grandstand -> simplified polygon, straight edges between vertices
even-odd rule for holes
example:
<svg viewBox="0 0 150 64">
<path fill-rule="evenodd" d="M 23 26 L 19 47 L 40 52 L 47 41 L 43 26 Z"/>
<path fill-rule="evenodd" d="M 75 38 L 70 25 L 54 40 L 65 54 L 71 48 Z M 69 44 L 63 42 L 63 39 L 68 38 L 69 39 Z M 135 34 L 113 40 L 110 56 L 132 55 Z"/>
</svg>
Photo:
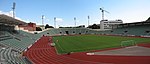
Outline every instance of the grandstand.
<svg viewBox="0 0 150 64">
<path fill-rule="evenodd" d="M 4 14 L 0 15 L 0 46 L 1 44 L 0 49 L 0 57 L 1 55 L 0 59 L 0 63 L 3 64 L 13 64 L 11 63 L 16 64 L 22 64 L 20 63 L 25 64 L 31 64 L 31 63 L 26 57 L 22 56 L 23 51 L 31 44 L 35 42 L 33 41 L 31 41 L 31 39 L 25 35 L 23 35 L 22 36 L 21 31 L 19 31 L 15 30 L 15 26 L 19 25 L 20 24 L 26 24 L 25 22 L 18 20 L 15 19 L 6 15 L 2 15 Z"/>
<path fill-rule="evenodd" d="M 50 29 L 40 33 L 38 35 L 42 36 L 42 35 L 55 36 L 55 35 L 75 35 L 75 34 L 80 34 L 81 35 L 81 34 L 89 34 L 89 29 L 86 28 L 58 28 L 56 29 L 54 28 L 54 29 Z M 40 34 L 41 34 L 41 35 Z"/>
<path fill-rule="evenodd" d="M 148 38 L 141 38 L 141 37 L 147 37 L 150 36 L 150 29 L 149 28 L 150 27 L 150 23 L 149 20 L 147 20 L 143 22 L 136 22 L 136 23 L 125 23 L 125 24 L 119 24 L 120 25 L 114 26 L 114 27 L 117 27 L 115 29 L 109 30 L 108 31 L 96 31 L 88 28 L 51 28 L 43 31 L 36 34 L 29 33 L 22 30 L 15 30 L 15 26 L 18 26 L 19 24 L 28 24 L 22 21 L 13 18 L 5 15 L 0 15 L 0 64 L 42 64 L 42 63 L 45 63 L 45 64 L 113 64 L 114 63 L 120 64 L 124 64 L 125 61 L 128 61 L 132 59 L 133 61 L 137 61 L 137 63 L 143 63 L 139 61 L 138 62 L 136 58 L 146 63 L 145 64 L 149 64 L 150 62 L 147 59 L 150 59 L 149 55 L 148 57 L 146 57 L 146 60 L 144 56 L 144 59 L 139 59 L 139 57 L 133 57 L 128 60 L 123 60 L 125 59 L 128 58 L 123 56 L 122 59 L 120 59 L 120 61 L 124 61 L 122 63 L 121 62 L 120 63 L 116 61 L 109 61 L 114 58 L 111 56 L 104 57 L 104 56 L 88 56 L 88 55 L 86 55 L 86 52 L 90 52 L 94 50 L 102 50 L 107 48 L 114 48 L 114 47 L 119 47 L 122 41 L 127 40 L 127 41 L 133 39 L 135 43 L 136 42 L 136 45 L 138 45 L 144 42 L 144 43 L 149 43 L 149 39 Z M 62 49 L 62 50 L 65 50 L 65 54 L 62 54 L 58 52 L 58 49 L 60 49 L 61 48 L 61 46 L 65 46 L 66 43 L 62 43 L 59 48 L 57 47 L 59 43 L 57 43 L 57 40 L 55 39 L 55 37 L 64 36 L 61 38 L 62 42 L 66 39 L 62 39 L 62 38 L 67 38 L 67 36 L 78 36 L 79 39 L 75 39 L 68 38 L 68 40 L 69 42 L 66 42 L 72 45 L 72 46 L 80 50 L 72 50 L 68 45 L 69 52 L 68 51 L 66 52 L 67 47 Z M 106 41 L 107 43 L 105 43 L 106 42 L 100 39 L 103 39 L 103 37 L 106 38 L 110 39 L 108 41 Z M 93 43 L 91 46 L 94 46 L 90 48 L 90 46 L 88 48 L 84 48 L 84 46 L 86 47 L 87 46 L 90 45 L 89 43 Z M 56 46 L 53 47 L 54 46 L 48 45 L 52 43 L 56 43 Z M 130 38 L 130 37 L 128 38 L 128 36 L 134 36 L 137 37 L 138 36 L 138 38 Z M 99 39 L 96 41 L 97 43 L 95 44 L 93 43 L 94 42 L 94 39 L 97 39 L 99 37 Z M 91 37 L 88 38 L 88 35 L 95 36 L 92 38 Z M 90 39 L 89 38 L 91 38 L 93 41 L 92 42 L 87 42 L 87 41 L 90 41 Z M 115 38 L 115 43 L 113 42 L 114 40 L 111 41 L 111 39 Z M 72 41 L 76 40 L 74 45 Z M 83 42 L 80 43 L 79 40 L 83 40 Z M 89 39 L 89 40 L 86 41 L 86 40 L 83 39 Z M 81 37 L 84 37 L 84 38 L 80 38 L 80 35 Z M 105 60 L 103 60 L 102 58 L 105 58 Z M 118 60 L 120 57 L 117 57 Z M 111 35 L 111 36 L 107 36 L 107 35 Z M 102 41 L 102 43 L 98 43 Z M 83 45 L 83 43 L 87 43 Z M 123 45 L 123 47 L 127 45 Z M 115 37 L 113 36 L 112 35 L 115 35 Z M 125 37 L 122 37 L 122 36 L 125 36 Z M 74 38 L 77 38 L 77 37 L 74 37 Z M 121 40 L 118 39 L 121 38 Z M 107 40 L 107 39 L 104 39 L 104 40 Z M 83 46 L 80 46 L 80 45 L 83 45 Z M 81 56 L 84 56 L 81 58 Z M 143 57 L 140 57 L 140 58 L 143 58 Z M 98 60 L 98 59 L 101 59 L 101 60 Z M 85 38 L 85 37 L 87 37 L 87 38 Z M 110 44 L 109 42 L 111 42 Z M 98 47 L 96 48 L 96 46 Z M 74 52 L 76 52 L 75 54 Z M 133 60 L 132 58 L 134 58 Z M 84 36 L 87 35 L 87 36 Z M 88 44 L 88 45 L 85 45 Z M 94 48 L 95 45 L 95 48 Z M 149 47 L 149 46 L 146 46 Z M 98 58 L 98 59 L 95 58 Z M 135 63 L 136 64 L 136 62 Z"/>
<path fill-rule="evenodd" d="M 141 22 L 130 23 L 120 24 L 113 27 L 117 27 L 115 29 L 106 31 L 100 32 L 100 34 L 106 34 L 113 35 L 117 35 L 130 36 L 149 36 L 150 35 L 149 32 L 150 34 L 149 30 L 150 32 L 149 26 L 150 28 L 150 24 L 149 20 Z"/>
</svg>

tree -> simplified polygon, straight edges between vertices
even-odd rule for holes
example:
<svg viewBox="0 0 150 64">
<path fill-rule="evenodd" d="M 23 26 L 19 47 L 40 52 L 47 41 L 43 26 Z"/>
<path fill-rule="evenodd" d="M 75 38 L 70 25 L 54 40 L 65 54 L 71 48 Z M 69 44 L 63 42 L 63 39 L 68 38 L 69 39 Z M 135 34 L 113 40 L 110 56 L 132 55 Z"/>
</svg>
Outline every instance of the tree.
<svg viewBox="0 0 150 64">
<path fill-rule="evenodd" d="M 46 24 L 45 29 L 50 28 L 55 28 L 52 26 L 48 26 L 50 25 Z"/>
<path fill-rule="evenodd" d="M 36 27 L 36 31 L 41 31 L 43 30 L 39 27 Z"/>
<path fill-rule="evenodd" d="M 87 28 L 96 29 L 100 29 L 100 26 L 95 24 L 92 25 L 87 27 Z"/>
</svg>

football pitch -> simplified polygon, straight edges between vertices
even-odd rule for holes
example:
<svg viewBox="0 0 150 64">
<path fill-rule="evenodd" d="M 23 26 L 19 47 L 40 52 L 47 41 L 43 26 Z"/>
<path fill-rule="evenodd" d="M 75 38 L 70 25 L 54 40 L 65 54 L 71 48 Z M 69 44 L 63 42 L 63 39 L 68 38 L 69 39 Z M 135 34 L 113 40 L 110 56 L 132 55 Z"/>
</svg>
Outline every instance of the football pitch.
<svg viewBox="0 0 150 64">
<path fill-rule="evenodd" d="M 95 35 L 76 35 L 72 36 L 55 36 L 53 37 L 53 41 L 55 44 L 56 49 L 59 54 L 62 54 L 70 52 L 82 52 L 96 50 L 100 50 L 110 48 L 114 48 L 121 47 L 121 42 L 125 41 L 129 41 L 131 40 L 135 42 L 136 44 L 143 43 L 150 43 L 150 38 L 145 38 L 129 37 L 113 36 L 96 35 Z M 128 45 L 132 45 L 132 43 L 128 42 Z"/>
</svg>

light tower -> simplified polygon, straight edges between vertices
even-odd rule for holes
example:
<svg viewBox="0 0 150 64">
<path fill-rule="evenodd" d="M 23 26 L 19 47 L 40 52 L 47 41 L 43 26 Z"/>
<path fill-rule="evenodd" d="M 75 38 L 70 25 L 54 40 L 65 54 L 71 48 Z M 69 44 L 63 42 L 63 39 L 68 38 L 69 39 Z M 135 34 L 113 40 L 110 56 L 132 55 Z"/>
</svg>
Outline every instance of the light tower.
<svg viewBox="0 0 150 64">
<path fill-rule="evenodd" d="M 54 17 L 54 26 L 56 29 L 56 17 Z"/>
<path fill-rule="evenodd" d="M 42 19 L 43 31 L 44 29 L 44 15 L 42 15 Z"/>
<path fill-rule="evenodd" d="M 12 6 L 13 14 L 13 18 L 15 18 L 15 11 L 14 13 L 16 4 L 17 3 L 13 2 L 13 8 Z"/>
<path fill-rule="evenodd" d="M 42 25 L 44 25 L 44 15 L 42 15 Z"/>
<path fill-rule="evenodd" d="M 89 22 L 90 16 L 88 16 L 88 25 L 89 27 Z"/>
<path fill-rule="evenodd" d="M 76 17 L 74 17 L 75 26 L 76 28 Z"/>
</svg>

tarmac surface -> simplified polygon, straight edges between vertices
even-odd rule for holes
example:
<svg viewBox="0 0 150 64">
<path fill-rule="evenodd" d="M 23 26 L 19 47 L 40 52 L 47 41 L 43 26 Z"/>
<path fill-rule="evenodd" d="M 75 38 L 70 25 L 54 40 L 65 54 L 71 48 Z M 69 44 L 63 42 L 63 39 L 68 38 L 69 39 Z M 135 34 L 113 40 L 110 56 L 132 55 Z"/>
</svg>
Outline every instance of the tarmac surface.
<svg viewBox="0 0 150 64">
<path fill-rule="evenodd" d="M 150 48 L 138 46 L 129 46 L 131 47 L 120 48 L 122 49 L 111 50 L 98 52 L 94 52 L 94 55 L 111 55 L 124 56 L 150 56 Z"/>
</svg>

